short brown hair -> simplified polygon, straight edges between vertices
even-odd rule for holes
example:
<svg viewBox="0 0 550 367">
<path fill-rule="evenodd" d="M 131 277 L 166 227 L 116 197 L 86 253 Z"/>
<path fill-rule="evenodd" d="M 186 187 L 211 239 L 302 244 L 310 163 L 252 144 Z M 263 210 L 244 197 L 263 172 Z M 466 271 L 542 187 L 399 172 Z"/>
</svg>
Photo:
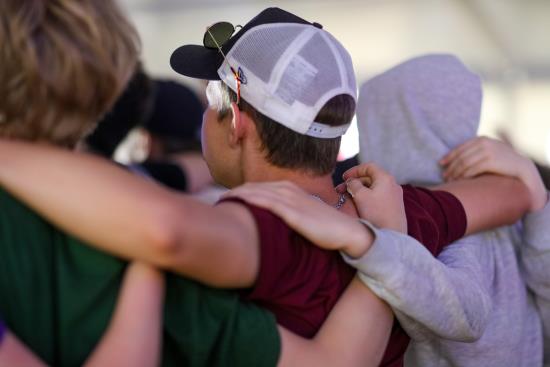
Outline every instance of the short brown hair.
<svg viewBox="0 0 550 367">
<path fill-rule="evenodd" d="M 304 170 L 312 174 L 319 175 L 329 174 L 334 170 L 340 146 L 341 138 L 321 139 L 298 133 L 262 114 L 241 98 L 239 104 L 239 109 L 248 114 L 255 123 L 267 161 L 278 167 Z M 350 95 L 342 94 L 334 97 L 327 102 L 319 112 L 315 119 L 316 122 L 322 123 L 332 126 L 339 126 L 349 123 L 352 119 L 355 112 L 355 101 Z M 221 81 L 220 84 L 222 103 L 218 118 L 223 119 L 230 111 L 230 104 L 237 101 L 237 94 Z"/>
<path fill-rule="evenodd" d="M 93 128 L 102 115 L 109 110 L 134 71 L 140 47 L 137 33 L 113 0 L 23 0 L 1 0 L 0 5 L 0 107 L 0 136 L 33 141 L 46 141 L 59 145 L 72 147 L 88 132 Z"/>
</svg>

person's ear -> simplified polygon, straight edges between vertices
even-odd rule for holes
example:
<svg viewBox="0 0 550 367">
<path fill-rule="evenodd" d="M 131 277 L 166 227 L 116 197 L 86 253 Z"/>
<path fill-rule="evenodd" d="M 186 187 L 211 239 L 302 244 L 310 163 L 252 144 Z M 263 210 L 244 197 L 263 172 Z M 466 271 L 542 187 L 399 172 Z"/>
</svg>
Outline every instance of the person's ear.
<svg viewBox="0 0 550 367">
<path fill-rule="evenodd" d="M 248 121 L 247 115 L 241 111 L 236 103 L 232 102 L 231 105 L 232 116 L 230 134 L 230 145 L 236 145 L 246 134 L 247 127 Z"/>
</svg>

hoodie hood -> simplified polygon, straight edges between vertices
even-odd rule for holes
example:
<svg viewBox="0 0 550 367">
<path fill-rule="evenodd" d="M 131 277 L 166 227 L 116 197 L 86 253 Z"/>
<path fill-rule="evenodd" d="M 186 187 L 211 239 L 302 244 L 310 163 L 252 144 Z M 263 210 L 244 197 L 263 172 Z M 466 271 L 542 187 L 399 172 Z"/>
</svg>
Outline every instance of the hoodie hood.
<svg viewBox="0 0 550 367">
<path fill-rule="evenodd" d="M 357 118 L 360 140 L 360 161 L 365 162 L 375 162 L 394 176 L 399 183 L 411 183 L 429 185 L 437 184 L 443 181 L 438 160 L 455 147 L 476 136 L 480 117 L 482 98 L 481 81 L 479 77 L 466 68 L 459 59 L 451 55 L 427 55 L 408 60 L 369 80 L 360 89 L 357 111 Z"/>
</svg>

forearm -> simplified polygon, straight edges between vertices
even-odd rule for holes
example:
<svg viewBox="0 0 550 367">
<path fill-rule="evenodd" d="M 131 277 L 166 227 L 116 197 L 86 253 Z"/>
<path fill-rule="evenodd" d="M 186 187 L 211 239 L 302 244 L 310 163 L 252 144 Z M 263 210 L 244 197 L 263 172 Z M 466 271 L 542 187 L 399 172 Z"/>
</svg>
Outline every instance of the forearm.
<svg viewBox="0 0 550 367">
<path fill-rule="evenodd" d="M 457 341 L 473 341 L 480 337 L 486 325 L 490 308 L 490 298 L 483 286 L 481 267 L 476 257 L 476 243 L 463 243 L 448 247 L 437 260 L 416 240 L 408 236 L 392 231 L 372 229 L 376 232 L 376 239 L 372 247 L 362 258 L 347 261 L 359 270 L 361 279 L 380 297 L 390 304 L 398 315 L 404 315 L 408 318 L 401 323 L 414 339 L 415 331 L 428 331 L 440 337 Z"/>
<path fill-rule="evenodd" d="M 136 176 L 103 159 L 42 145 L 0 141 L 0 185 L 66 232 L 78 237 L 88 244 L 121 257 L 149 263 L 213 285 L 240 287 L 249 286 L 257 269 L 255 262 L 254 252 L 244 245 L 254 245 L 253 238 L 255 229 L 253 219 L 242 219 L 243 215 L 204 204 Z M 221 271 L 211 272 L 212 267 Z M 247 278 L 242 280 L 243 271 Z"/>
<path fill-rule="evenodd" d="M 383 356 L 390 334 L 393 320 L 393 316 L 388 306 L 377 297 L 356 278 L 355 278 L 338 302 L 314 339 L 308 340 L 299 337 L 280 327 L 282 346 L 282 354 L 279 362 L 279 366 L 378 366 Z"/>
<path fill-rule="evenodd" d="M 8 191 L 62 229 L 101 249 L 108 251 L 120 256 L 150 261 L 156 264 L 163 263 L 168 255 L 163 251 L 169 239 L 165 230 L 171 221 L 170 206 L 165 204 L 175 199 L 172 193 L 151 182 L 139 178 L 107 161 L 91 156 L 40 145 L 0 141 L 0 184 Z"/>
<path fill-rule="evenodd" d="M 352 231 L 348 232 L 345 237 L 345 243 L 340 249 L 341 252 L 352 258 L 358 258 L 364 255 L 372 246 L 375 240 L 375 236 L 373 230 L 369 227 L 362 224 L 360 220 L 356 221 L 359 225 L 357 229 Z"/>
<path fill-rule="evenodd" d="M 436 189 L 449 192 L 458 198 L 462 204 L 465 210 L 467 218 L 467 225 L 466 234 L 475 233 L 481 231 L 515 223 L 527 212 L 531 203 L 531 197 L 528 189 L 522 182 L 517 179 L 508 177 L 493 175 L 484 175 L 477 178 L 450 182 L 436 187 Z"/>
<path fill-rule="evenodd" d="M 138 263 L 132 263 L 127 270 L 116 308 L 108 328 L 95 350 L 87 361 L 86 366 L 124 365 L 133 366 L 157 366 L 160 362 L 162 339 L 162 331 L 164 288 L 164 279 L 162 273 L 146 265 Z"/>
</svg>

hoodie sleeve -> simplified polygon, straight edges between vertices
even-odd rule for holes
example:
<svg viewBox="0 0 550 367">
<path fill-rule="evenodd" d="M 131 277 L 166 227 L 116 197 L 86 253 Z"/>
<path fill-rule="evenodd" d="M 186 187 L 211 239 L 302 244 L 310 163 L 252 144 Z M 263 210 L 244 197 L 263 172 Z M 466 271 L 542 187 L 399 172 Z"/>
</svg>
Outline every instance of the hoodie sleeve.
<svg viewBox="0 0 550 367">
<path fill-rule="evenodd" d="M 526 278 L 527 283 L 537 295 L 550 299 L 550 202 L 547 202 L 546 206 L 542 209 L 536 212 L 526 215 L 523 219 L 523 232 L 522 245 L 520 248 L 521 261 Z"/>
<path fill-rule="evenodd" d="M 391 306 L 404 329 L 415 340 L 424 339 L 429 334 L 434 334 L 439 337 L 456 341 L 469 342 L 477 340 L 482 334 L 487 323 L 491 305 L 490 297 L 486 287 L 478 280 L 482 278 L 482 269 L 477 257 L 479 244 L 475 237 L 469 237 L 445 248 L 436 260 L 424 246 L 411 237 L 389 230 L 376 228 L 362 220 L 375 233 L 375 241 L 367 253 L 356 260 L 343 255 L 347 263 L 358 269 L 360 278 L 370 289 Z"/>
<path fill-rule="evenodd" d="M 534 294 L 536 303 L 543 323 L 545 349 L 544 354 L 545 363 L 550 361 L 550 269 L 550 201 L 546 205 L 542 210 L 526 215 L 523 220 L 523 237 L 520 242 L 519 251 L 519 258 L 523 273 L 527 284 Z"/>
</svg>

